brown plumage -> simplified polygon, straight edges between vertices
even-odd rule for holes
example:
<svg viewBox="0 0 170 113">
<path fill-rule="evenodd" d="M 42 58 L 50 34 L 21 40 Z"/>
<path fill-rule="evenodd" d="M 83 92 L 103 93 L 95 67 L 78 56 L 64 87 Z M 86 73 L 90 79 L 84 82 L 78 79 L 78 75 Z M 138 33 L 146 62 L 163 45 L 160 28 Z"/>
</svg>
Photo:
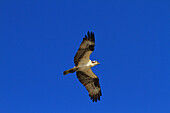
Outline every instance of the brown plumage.
<svg viewBox="0 0 170 113">
<path fill-rule="evenodd" d="M 79 49 L 78 50 L 74 58 L 75 67 L 72 68 L 68 70 L 64 71 L 63 75 L 64 74 L 65 75 L 69 73 L 74 73 L 76 71 L 77 78 L 79 79 L 79 80 L 85 87 L 89 93 L 89 95 L 91 98 L 93 102 L 97 102 L 97 100 L 100 100 L 100 96 L 102 96 L 101 90 L 99 82 L 99 78 L 92 72 L 91 67 L 95 66 L 96 65 L 100 64 L 99 62 L 95 61 L 91 61 L 90 58 L 91 53 L 94 51 L 95 41 L 94 33 L 87 32 L 87 36 L 84 37 Z"/>
<path fill-rule="evenodd" d="M 88 75 L 88 74 L 92 74 L 93 73 L 89 73 L 85 74 L 87 73 L 81 71 L 77 71 L 77 77 L 81 83 L 85 86 L 89 93 L 89 97 L 90 96 L 92 101 L 95 102 L 93 101 L 97 102 L 97 100 L 100 100 L 100 96 L 102 96 L 101 90 L 98 77 L 97 76 L 93 76 L 95 77 L 93 78 L 89 76 Z"/>
</svg>

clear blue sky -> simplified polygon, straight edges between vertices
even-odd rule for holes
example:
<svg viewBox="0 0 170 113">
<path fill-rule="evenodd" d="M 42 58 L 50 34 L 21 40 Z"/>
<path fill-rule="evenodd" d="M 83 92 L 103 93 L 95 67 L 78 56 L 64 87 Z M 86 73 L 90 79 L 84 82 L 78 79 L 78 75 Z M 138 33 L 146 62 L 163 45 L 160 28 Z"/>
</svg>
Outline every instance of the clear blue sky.
<svg viewBox="0 0 170 113">
<path fill-rule="evenodd" d="M 0 113 L 170 113 L 170 0 L 165 0 L 94 0 L 22 0 L 1 0 L 0 3 Z M 83 37 L 89 31 L 94 31 L 96 38 L 96 43 L 95 50 L 90 59 L 98 60 L 101 64 L 93 68 L 94 73 L 99 77 L 103 95 L 98 103 L 92 103 L 86 90 L 73 73 L 67 76 L 62 75 L 63 71 L 74 66 L 73 60 L 74 56 L 78 49 Z"/>
</svg>

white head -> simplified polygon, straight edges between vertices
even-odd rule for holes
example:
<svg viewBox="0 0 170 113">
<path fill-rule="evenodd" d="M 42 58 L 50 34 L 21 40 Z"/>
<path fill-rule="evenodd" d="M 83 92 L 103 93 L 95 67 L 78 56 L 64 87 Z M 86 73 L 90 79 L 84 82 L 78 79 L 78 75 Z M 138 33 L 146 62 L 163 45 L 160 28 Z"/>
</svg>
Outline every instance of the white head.
<svg viewBox="0 0 170 113">
<path fill-rule="evenodd" d="M 94 66 L 99 65 L 97 64 L 101 64 L 97 61 L 91 61 L 93 65 Z"/>
</svg>

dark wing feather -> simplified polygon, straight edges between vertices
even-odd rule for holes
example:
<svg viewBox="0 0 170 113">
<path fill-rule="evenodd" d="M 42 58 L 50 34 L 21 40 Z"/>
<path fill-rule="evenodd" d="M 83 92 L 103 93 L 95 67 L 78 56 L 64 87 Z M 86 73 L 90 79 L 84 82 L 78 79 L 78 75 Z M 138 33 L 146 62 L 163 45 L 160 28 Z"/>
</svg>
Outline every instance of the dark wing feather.
<svg viewBox="0 0 170 113">
<path fill-rule="evenodd" d="M 94 51 L 95 41 L 94 33 L 91 32 L 90 34 L 88 30 L 87 37 L 86 34 L 84 39 L 83 37 L 83 40 L 74 58 L 74 62 L 76 67 L 78 64 L 87 63 L 89 60 L 90 54 Z M 82 61 L 84 62 L 81 62 Z"/>
<path fill-rule="evenodd" d="M 77 77 L 81 83 L 85 86 L 89 93 L 89 97 L 90 96 L 92 101 L 95 102 L 93 101 L 97 102 L 97 100 L 100 100 L 100 96 L 102 96 L 101 90 L 98 77 L 97 77 L 94 73 L 90 73 L 93 71 L 85 72 L 81 71 L 77 71 Z M 90 75 L 88 74 L 90 74 L 94 74 L 95 75 L 88 76 Z"/>
</svg>

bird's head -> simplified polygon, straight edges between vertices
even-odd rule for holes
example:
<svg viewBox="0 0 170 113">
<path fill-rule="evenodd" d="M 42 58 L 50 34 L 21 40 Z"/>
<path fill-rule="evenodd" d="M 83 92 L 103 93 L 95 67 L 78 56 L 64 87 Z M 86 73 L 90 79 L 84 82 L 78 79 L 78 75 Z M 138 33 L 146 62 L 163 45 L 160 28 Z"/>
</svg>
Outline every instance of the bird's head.
<svg viewBox="0 0 170 113">
<path fill-rule="evenodd" d="M 97 61 L 91 61 L 94 66 L 97 65 L 101 64 Z"/>
</svg>

